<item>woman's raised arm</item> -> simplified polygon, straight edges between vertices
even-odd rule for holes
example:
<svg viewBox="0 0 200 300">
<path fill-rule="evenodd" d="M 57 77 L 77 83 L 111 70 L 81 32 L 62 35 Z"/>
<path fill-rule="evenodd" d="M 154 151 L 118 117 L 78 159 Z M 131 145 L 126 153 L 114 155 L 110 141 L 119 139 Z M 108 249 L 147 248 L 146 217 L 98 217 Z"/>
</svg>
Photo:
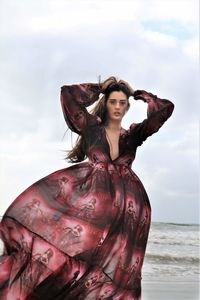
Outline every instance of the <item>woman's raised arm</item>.
<svg viewBox="0 0 200 300">
<path fill-rule="evenodd" d="M 65 120 L 67 124 L 70 129 L 78 134 L 81 134 L 85 127 L 92 125 L 98 122 L 97 117 L 92 115 L 88 113 L 86 107 L 92 104 L 98 100 L 101 90 L 100 85 L 93 83 L 82 83 L 84 84 L 65 85 L 61 87 L 61 103 L 64 116 Z"/>
<path fill-rule="evenodd" d="M 141 100 L 147 103 L 148 104 L 147 111 L 147 119 L 145 119 L 142 123 L 136 124 L 132 124 L 130 127 L 130 132 L 134 139 L 135 139 L 137 146 L 140 146 L 142 143 L 144 141 L 150 136 L 154 133 L 157 132 L 164 123 L 171 115 L 174 109 L 174 104 L 170 101 L 166 99 L 162 99 L 151 93 L 144 90 L 136 90 L 133 95 L 134 99 L 137 100 Z"/>
</svg>

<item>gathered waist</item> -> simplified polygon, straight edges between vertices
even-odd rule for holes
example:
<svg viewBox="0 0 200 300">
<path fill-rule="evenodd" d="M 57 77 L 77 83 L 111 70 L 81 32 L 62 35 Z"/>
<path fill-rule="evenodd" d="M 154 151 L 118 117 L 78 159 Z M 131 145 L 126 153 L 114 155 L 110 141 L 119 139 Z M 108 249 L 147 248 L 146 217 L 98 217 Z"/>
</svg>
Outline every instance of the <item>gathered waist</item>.
<svg viewBox="0 0 200 300">
<path fill-rule="evenodd" d="M 118 164 L 106 162 L 98 161 L 99 162 L 94 162 L 89 160 L 88 162 L 89 164 L 90 165 L 96 169 L 97 169 L 101 171 L 108 171 L 110 173 L 117 173 L 121 175 L 127 174 L 131 172 L 129 171 L 132 171 L 130 166 L 125 164 Z"/>
</svg>

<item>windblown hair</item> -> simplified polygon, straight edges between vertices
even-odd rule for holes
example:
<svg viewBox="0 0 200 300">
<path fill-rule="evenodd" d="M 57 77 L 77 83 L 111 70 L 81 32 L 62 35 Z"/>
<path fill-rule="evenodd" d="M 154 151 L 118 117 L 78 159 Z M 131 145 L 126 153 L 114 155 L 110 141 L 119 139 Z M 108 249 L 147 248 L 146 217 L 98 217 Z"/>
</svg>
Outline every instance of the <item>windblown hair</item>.
<svg viewBox="0 0 200 300">
<path fill-rule="evenodd" d="M 95 115 L 100 118 L 103 125 L 106 125 L 107 121 L 107 111 L 106 104 L 110 94 L 115 91 L 122 91 L 127 97 L 128 100 L 131 95 L 131 91 L 128 88 L 124 83 L 119 83 L 116 78 L 112 76 L 113 77 L 110 77 L 101 84 L 101 92 L 103 95 L 102 97 L 95 106 L 90 113 L 90 114 Z M 73 163 L 80 162 L 86 159 L 85 146 L 84 139 L 80 136 L 79 136 L 73 149 L 69 151 L 68 152 L 68 156 L 67 154 L 66 159 Z M 128 109 L 130 105 L 128 101 Z"/>
</svg>

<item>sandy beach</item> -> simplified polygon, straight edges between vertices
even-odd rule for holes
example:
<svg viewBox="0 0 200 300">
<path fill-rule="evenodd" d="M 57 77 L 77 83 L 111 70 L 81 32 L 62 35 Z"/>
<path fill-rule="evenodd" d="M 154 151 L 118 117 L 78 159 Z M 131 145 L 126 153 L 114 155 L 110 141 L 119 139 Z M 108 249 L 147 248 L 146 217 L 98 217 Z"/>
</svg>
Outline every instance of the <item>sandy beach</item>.
<svg viewBox="0 0 200 300">
<path fill-rule="evenodd" d="M 198 281 L 150 281 L 144 280 L 142 284 L 142 300 L 198 300 L 200 299 L 199 292 L 199 285 Z"/>
</svg>

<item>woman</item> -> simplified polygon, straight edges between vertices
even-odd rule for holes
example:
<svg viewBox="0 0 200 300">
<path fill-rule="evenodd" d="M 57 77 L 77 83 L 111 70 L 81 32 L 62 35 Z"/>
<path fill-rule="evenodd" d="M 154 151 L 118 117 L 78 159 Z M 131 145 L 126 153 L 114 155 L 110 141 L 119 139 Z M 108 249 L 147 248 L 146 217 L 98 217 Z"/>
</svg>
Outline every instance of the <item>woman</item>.
<svg viewBox="0 0 200 300">
<path fill-rule="evenodd" d="M 137 149 L 147 137 L 156 132 L 171 115 L 174 107 L 170 100 L 165 100 L 143 90 L 134 90 L 124 81 L 117 81 L 115 77 L 111 77 L 102 84 L 87 83 L 68 86 L 63 86 L 61 90 L 61 102 L 66 122 L 70 129 L 80 135 L 79 141 L 74 149 L 68 155 L 68 159 L 79 163 L 53 173 L 35 183 L 22 193 L 11 205 L 6 212 L 1 223 L 1 235 L 5 246 L 5 250 L 0 262 L 0 286 L 1 290 L 0 299 L 92 299 L 126 299 L 137 300 L 141 299 L 141 272 L 150 225 L 151 211 L 149 200 L 142 183 L 131 168 Z M 121 122 L 130 105 L 129 100 L 130 95 L 136 100 L 141 99 L 148 104 L 147 119 L 138 124 L 132 124 L 128 130 L 121 128 Z M 101 93 L 105 94 L 94 109 L 93 113 L 89 114 L 86 107 L 98 100 Z M 88 161 L 80 163 L 87 157 Z"/>
</svg>

